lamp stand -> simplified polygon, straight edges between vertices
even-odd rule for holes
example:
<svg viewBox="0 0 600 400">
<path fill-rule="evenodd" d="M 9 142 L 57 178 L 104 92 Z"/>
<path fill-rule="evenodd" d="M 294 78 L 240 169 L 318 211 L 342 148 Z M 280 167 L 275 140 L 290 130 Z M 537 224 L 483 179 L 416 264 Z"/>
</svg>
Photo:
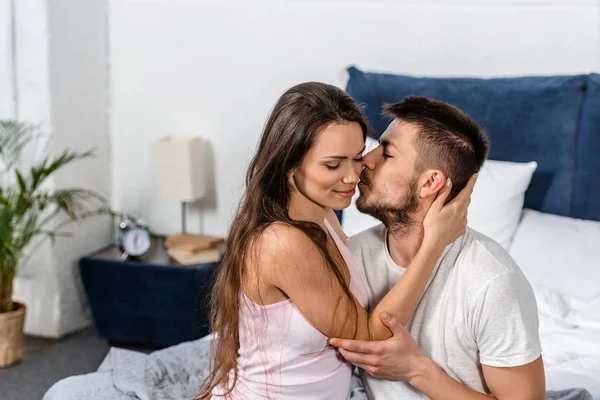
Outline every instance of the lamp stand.
<svg viewBox="0 0 600 400">
<path fill-rule="evenodd" d="M 187 203 L 184 201 L 182 201 L 181 204 L 181 220 L 182 230 L 182 234 L 185 234 L 186 232 L 186 209 Z"/>
<path fill-rule="evenodd" d="M 187 201 L 181 201 L 181 232 L 174 235 L 170 235 L 165 239 L 164 246 L 169 249 L 176 249 L 180 252 L 189 256 L 201 251 L 220 248 L 224 240 L 223 238 L 215 236 L 208 236 L 201 233 L 199 234 L 193 234 L 187 233 L 187 225 L 186 221 L 187 211 Z M 201 209 L 200 214 L 200 229 L 203 233 L 204 227 L 204 217 Z"/>
</svg>

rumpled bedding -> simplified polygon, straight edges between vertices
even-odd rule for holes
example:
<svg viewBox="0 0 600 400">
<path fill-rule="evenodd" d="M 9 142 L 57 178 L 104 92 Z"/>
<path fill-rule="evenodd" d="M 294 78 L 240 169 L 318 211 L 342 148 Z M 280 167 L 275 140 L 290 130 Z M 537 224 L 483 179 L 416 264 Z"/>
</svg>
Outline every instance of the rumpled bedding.
<svg viewBox="0 0 600 400">
<path fill-rule="evenodd" d="M 595 298 L 587 301 L 563 294 L 541 286 L 533 286 L 537 302 L 540 321 L 540 336 L 546 373 L 547 390 L 558 390 L 562 388 L 579 387 L 587 389 L 596 399 L 600 399 L 600 297 Z"/>
<path fill-rule="evenodd" d="M 209 367 L 210 344 L 213 337 L 209 336 L 198 340 L 184 343 L 148 354 L 122 349 L 112 348 L 96 373 L 66 378 L 53 385 L 45 395 L 44 400 L 188 400 L 194 397 L 208 373 Z M 589 393 L 582 389 L 547 392 L 547 400 L 593 400 Z M 355 376 L 352 381 L 351 400 L 368 400 L 359 379 Z"/>
</svg>

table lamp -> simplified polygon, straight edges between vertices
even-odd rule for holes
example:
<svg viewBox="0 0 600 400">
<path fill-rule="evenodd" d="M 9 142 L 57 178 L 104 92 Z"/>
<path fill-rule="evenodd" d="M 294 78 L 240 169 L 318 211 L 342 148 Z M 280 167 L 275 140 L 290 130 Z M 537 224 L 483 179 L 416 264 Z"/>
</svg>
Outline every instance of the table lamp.
<svg viewBox="0 0 600 400">
<path fill-rule="evenodd" d="M 160 194 L 167 199 L 181 201 L 181 234 L 175 236 L 186 236 L 186 205 L 205 196 L 206 192 L 204 164 L 204 141 L 198 137 L 184 137 L 170 136 L 159 139 L 156 145 L 157 156 L 158 186 Z"/>
</svg>

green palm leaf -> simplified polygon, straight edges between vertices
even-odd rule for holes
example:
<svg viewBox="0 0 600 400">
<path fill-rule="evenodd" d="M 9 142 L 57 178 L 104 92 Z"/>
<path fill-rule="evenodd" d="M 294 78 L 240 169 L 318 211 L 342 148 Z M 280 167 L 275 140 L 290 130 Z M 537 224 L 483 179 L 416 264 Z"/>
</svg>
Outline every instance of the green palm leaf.
<svg viewBox="0 0 600 400">
<path fill-rule="evenodd" d="M 44 182 L 57 171 L 78 160 L 93 156 L 95 151 L 77 152 L 67 149 L 57 156 L 44 158 L 24 171 L 19 168 L 20 158 L 24 149 L 41 136 L 37 127 L 13 121 L 0 120 L 0 160 L 2 169 L 0 177 L 8 177 L 8 173 L 14 174 L 14 184 L 6 180 L 0 188 L 0 312 L 12 310 L 12 281 L 16 274 L 19 264 L 32 254 L 24 255 L 28 246 L 34 249 L 40 246 L 30 246 L 34 239 L 42 240 L 47 239 L 54 241 L 56 237 L 70 235 L 60 229 L 69 223 L 96 215 L 112 213 L 103 197 L 92 191 L 81 188 L 63 188 L 56 190 L 45 188 Z"/>
</svg>

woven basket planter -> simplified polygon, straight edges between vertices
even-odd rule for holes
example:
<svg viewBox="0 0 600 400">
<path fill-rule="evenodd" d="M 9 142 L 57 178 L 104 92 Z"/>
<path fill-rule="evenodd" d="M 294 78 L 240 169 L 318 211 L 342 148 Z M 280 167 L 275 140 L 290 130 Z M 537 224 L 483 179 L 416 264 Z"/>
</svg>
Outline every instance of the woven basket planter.
<svg viewBox="0 0 600 400">
<path fill-rule="evenodd" d="M 23 335 L 26 307 L 23 303 L 14 302 L 14 307 L 13 311 L 9 312 L 0 313 L 0 368 L 5 368 L 10 366 L 19 361 L 23 358 Z"/>
</svg>

